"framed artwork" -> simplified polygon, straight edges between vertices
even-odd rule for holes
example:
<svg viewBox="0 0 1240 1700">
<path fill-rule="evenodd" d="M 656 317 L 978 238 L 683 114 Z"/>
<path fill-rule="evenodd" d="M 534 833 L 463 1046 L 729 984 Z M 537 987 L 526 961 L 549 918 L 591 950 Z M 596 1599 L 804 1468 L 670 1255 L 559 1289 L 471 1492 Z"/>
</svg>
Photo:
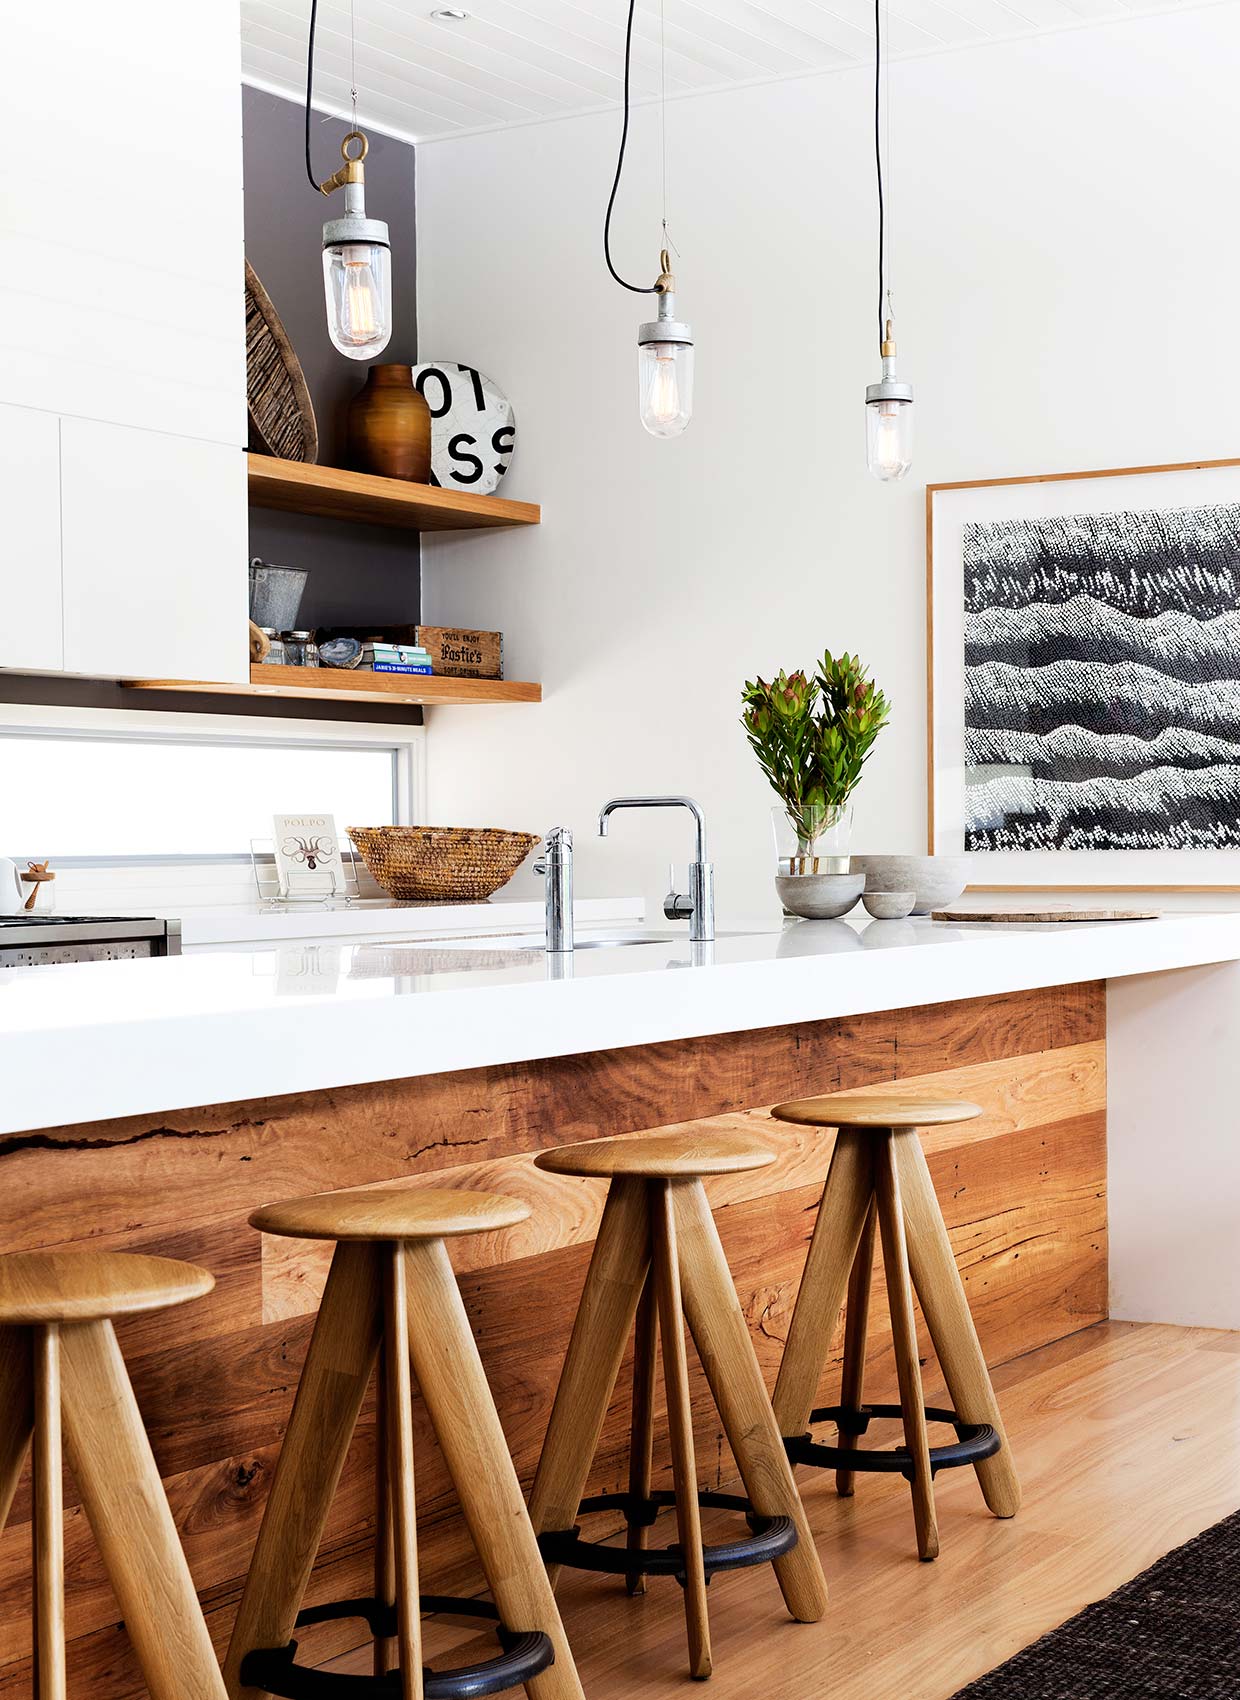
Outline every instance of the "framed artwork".
<svg viewBox="0 0 1240 1700">
<path fill-rule="evenodd" d="M 971 886 L 1240 889 L 1240 459 L 927 487 L 930 851 L 969 854 Z"/>
</svg>

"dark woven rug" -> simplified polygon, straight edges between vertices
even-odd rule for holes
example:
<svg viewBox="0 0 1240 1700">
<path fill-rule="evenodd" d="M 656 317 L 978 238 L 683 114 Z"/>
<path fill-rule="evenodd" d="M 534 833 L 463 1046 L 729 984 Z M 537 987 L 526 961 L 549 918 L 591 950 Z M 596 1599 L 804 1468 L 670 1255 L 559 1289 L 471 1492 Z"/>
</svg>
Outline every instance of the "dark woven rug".
<svg viewBox="0 0 1240 1700">
<path fill-rule="evenodd" d="M 1170 1553 L 1107 1598 L 1097 1602 L 955 1696 L 953 1700 L 1240 1700 L 1240 1511 Z"/>
</svg>

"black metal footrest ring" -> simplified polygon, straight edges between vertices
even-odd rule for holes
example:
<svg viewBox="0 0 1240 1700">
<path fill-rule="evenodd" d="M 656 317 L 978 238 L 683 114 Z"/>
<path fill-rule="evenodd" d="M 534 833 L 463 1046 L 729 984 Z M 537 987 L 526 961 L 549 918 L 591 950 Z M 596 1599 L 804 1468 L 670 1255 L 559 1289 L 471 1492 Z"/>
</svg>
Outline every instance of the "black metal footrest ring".
<svg viewBox="0 0 1240 1700">
<path fill-rule="evenodd" d="M 866 1473 L 898 1473 L 911 1482 L 915 1472 L 906 1446 L 885 1450 L 835 1447 L 817 1442 L 808 1434 L 784 1438 L 784 1448 L 791 1463 Z M 973 1465 L 999 1452 L 1002 1438 L 990 1424 L 964 1424 L 953 1411 L 929 1407 L 925 1411 L 926 1422 L 954 1427 L 957 1437 L 955 1443 L 930 1448 L 931 1478 L 940 1470 Z M 900 1419 L 903 1413 L 900 1405 L 869 1405 L 857 1410 L 838 1406 L 815 1409 L 810 1416 L 811 1423 L 831 1422 L 848 1435 L 864 1435 L 873 1419 Z"/>
<path fill-rule="evenodd" d="M 468 1666 L 442 1670 L 423 1669 L 424 1700 L 474 1700 L 520 1686 L 554 1663 L 554 1649 L 548 1636 L 540 1631 L 515 1632 L 504 1626 L 497 1608 L 491 1602 L 436 1595 L 420 1597 L 420 1611 L 477 1619 L 493 1626 L 502 1651 L 497 1657 Z M 402 1700 L 399 1670 L 380 1676 L 350 1675 L 313 1669 L 296 1664 L 297 1642 L 292 1640 L 285 1647 L 250 1651 L 243 1659 L 239 1673 L 242 1686 L 258 1688 L 286 1700 Z M 326 1604 L 301 1611 L 295 1623 L 298 1628 L 341 1619 L 362 1618 L 376 1639 L 393 1638 L 398 1634 L 396 1609 L 369 1596 Z"/>
<path fill-rule="evenodd" d="M 584 1540 L 579 1525 L 570 1529 L 545 1532 L 538 1537 L 539 1548 L 546 1562 L 603 1574 L 620 1575 L 636 1574 L 671 1575 L 683 1584 L 685 1577 L 683 1552 L 678 1542 L 660 1549 L 631 1549 Z M 702 1549 L 707 1583 L 713 1573 L 772 1562 L 795 1546 L 798 1534 L 792 1520 L 786 1516 L 760 1517 L 745 1497 L 715 1492 L 702 1492 L 697 1496 L 700 1507 L 735 1511 L 746 1517 L 751 1535 Z M 659 1491 L 645 1497 L 623 1493 L 597 1495 L 581 1501 L 578 1516 L 607 1511 L 620 1511 L 629 1527 L 650 1527 L 661 1512 L 676 1505 L 675 1493 Z"/>
</svg>

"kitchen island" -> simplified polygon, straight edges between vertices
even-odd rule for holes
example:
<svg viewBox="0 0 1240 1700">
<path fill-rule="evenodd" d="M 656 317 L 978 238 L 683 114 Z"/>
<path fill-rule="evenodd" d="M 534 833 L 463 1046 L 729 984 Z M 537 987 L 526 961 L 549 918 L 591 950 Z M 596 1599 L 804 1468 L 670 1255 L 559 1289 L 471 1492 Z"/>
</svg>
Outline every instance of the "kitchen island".
<svg viewBox="0 0 1240 1700">
<path fill-rule="evenodd" d="M 327 1266 L 324 1247 L 260 1237 L 245 1222 L 258 1203 L 333 1188 L 384 1182 L 475 1187 L 527 1197 L 534 1213 L 521 1227 L 464 1241 L 452 1252 L 510 1444 L 524 1479 L 532 1472 L 601 1205 L 602 1186 L 536 1171 L 530 1155 L 552 1144 L 706 1118 L 761 1131 L 779 1154 L 770 1168 L 710 1183 L 712 1203 L 765 1373 L 773 1380 L 830 1151 L 830 1136 L 769 1121 L 764 1108 L 782 1098 L 889 1086 L 979 1102 L 982 1117 L 926 1136 L 931 1167 L 988 1359 L 998 1364 L 1108 1315 L 1108 1000 L 1112 1103 L 1111 1188 L 1123 1192 L 1125 1257 L 1142 1264 L 1142 1220 L 1173 1223 L 1191 1171 L 1222 1225 L 1228 1217 L 1230 1128 L 1202 1110 L 1233 1064 L 1240 916 L 1189 915 L 1155 921 L 1049 928 L 830 922 L 738 931 L 700 948 L 683 939 L 588 950 L 556 965 L 515 938 L 316 945 L 26 971 L 0 979 L 0 1160 L 6 1249 L 82 1245 L 162 1252 L 204 1264 L 218 1277 L 213 1295 L 174 1314 L 128 1321 L 120 1336 L 214 1636 L 226 1639 Z M 67 1522 L 71 1681 L 98 1700 L 142 1692 L 79 1509 Z M 373 1417 L 359 1427 L 307 1603 L 369 1591 Z M 28 1691 L 28 1496 L 23 1488 L 0 1542 L 0 1700 Z M 424 1572 L 445 1592 L 477 1584 L 427 1428 L 418 1413 Z M 626 1368 L 603 1439 L 592 1492 L 620 1487 L 628 1420 Z M 871 1382 L 875 1399 L 895 1392 L 887 1320 L 876 1292 Z M 699 1455 L 730 1476 L 704 1389 L 695 1382 Z M 1145 1160 L 1153 1129 L 1195 1153 L 1156 1174 Z M 305 1642 L 324 1659 L 348 1644 L 328 1625 Z M 1211 1269 L 1200 1209 L 1191 1220 L 1193 1261 Z M 1185 1263 L 1185 1222 L 1160 1252 Z M 1196 1299 L 1164 1289 L 1171 1311 Z M 1124 1163 L 1129 1127 L 1141 1164 Z"/>
</svg>

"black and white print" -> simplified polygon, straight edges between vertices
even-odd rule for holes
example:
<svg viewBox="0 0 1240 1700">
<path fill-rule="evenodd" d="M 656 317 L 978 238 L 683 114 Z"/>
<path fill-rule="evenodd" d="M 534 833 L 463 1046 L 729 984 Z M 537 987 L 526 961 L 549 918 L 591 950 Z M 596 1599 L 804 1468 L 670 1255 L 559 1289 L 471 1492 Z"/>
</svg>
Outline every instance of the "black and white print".
<svg viewBox="0 0 1240 1700">
<path fill-rule="evenodd" d="M 965 848 L 970 851 L 1240 849 L 1240 503 L 1158 510 L 1093 513 L 964 524 L 962 531 L 965 609 Z"/>
</svg>

